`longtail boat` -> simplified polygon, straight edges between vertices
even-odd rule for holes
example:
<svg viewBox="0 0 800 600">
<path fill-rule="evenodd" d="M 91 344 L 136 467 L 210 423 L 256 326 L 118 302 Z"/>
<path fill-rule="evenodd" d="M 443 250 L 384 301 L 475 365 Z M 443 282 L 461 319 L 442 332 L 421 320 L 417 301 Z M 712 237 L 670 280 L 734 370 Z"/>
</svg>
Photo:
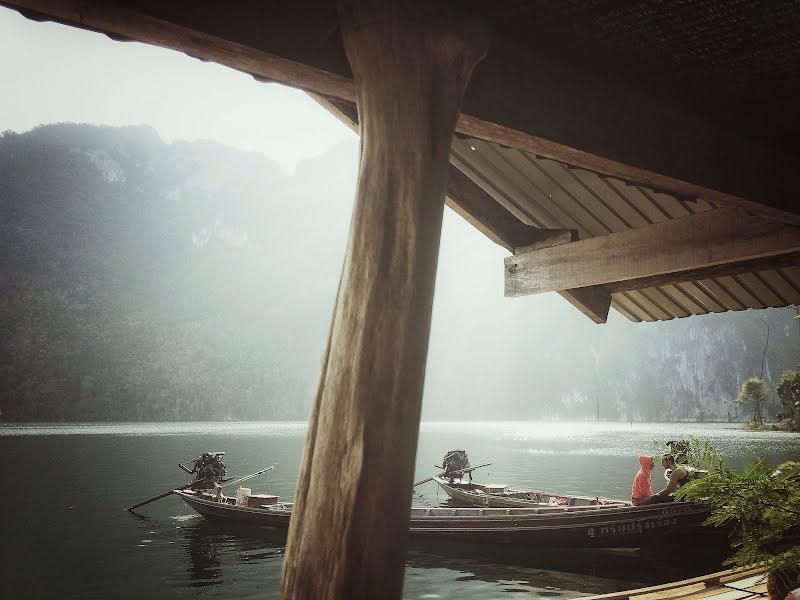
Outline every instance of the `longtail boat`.
<svg viewBox="0 0 800 600">
<path fill-rule="evenodd" d="M 411 508 L 410 533 L 413 538 L 433 538 L 464 542 L 508 543 L 537 547 L 588 548 L 637 548 L 670 540 L 684 545 L 697 533 L 702 540 L 707 537 L 701 525 L 708 513 L 696 505 L 685 503 L 674 503 L 634 507 L 628 503 L 612 501 L 606 504 L 558 505 L 542 504 L 534 507 L 516 508 Z M 236 498 L 222 498 L 218 501 L 214 495 L 199 490 L 174 490 L 176 494 L 203 517 L 287 530 L 292 514 L 292 503 L 279 502 L 276 496 L 249 497 L 246 504 L 237 504 Z"/>
</svg>

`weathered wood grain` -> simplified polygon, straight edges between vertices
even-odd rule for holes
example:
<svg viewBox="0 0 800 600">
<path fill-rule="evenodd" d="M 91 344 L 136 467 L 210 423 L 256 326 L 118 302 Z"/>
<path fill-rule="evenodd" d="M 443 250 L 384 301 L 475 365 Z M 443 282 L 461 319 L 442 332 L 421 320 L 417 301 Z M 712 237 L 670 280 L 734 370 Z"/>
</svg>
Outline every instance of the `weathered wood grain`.
<svg viewBox="0 0 800 600">
<path fill-rule="evenodd" d="M 413 476 L 439 242 L 448 171 L 449 147 L 463 94 L 474 64 L 484 56 L 489 36 L 483 25 L 443 11 L 439 4 L 387 3 L 377 0 L 354 0 L 340 5 L 345 46 L 355 77 L 361 134 L 361 165 L 350 236 L 319 386 L 311 417 L 284 563 L 281 597 L 319 599 L 400 598 L 402 590 Z"/>
<path fill-rule="evenodd" d="M 622 287 L 613 285 L 622 282 L 665 276 L 660 281 L 661 285 L 681 280 L 679 273 L 800 252 L 800 228 L 782 223 L 751 217 L 737 211 L 716 210 L 696 214 L 638 229 L 539 250 L 505 259 L 506 296 L 513 296 L 599 285 L 610 285 L 610 291 L 619 291 Z"/>
</svg>

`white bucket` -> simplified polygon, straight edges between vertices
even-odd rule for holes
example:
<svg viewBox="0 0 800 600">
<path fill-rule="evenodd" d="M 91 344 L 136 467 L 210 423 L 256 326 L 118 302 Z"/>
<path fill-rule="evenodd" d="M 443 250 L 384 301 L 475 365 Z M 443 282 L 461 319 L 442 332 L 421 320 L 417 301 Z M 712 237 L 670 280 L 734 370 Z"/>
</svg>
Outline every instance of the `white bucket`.
<svg viewBox="0 0 800 600">
<path fill-rule="evenodd" d="M 236 497 L 236 506 L 248 506 L 249 497 L 252 492 L 251 488 L 238 487 Z"/>
</svg>

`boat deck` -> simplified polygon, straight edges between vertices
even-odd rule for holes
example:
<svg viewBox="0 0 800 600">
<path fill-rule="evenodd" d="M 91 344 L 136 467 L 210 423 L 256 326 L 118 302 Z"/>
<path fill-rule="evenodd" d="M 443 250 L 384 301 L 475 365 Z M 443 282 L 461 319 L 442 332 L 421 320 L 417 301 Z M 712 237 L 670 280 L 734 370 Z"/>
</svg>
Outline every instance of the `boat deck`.
<svg viewBox="0 0 800 600">
<path fill-rule="evenodd" d="M 581 598 L 580 600 L 737 600 L 760 600 L 768 597 L 766 581 L 767 573 L 762 567 L 744 568 L 737 568 L 702 576 L 661 585 Z"/>
</svg>

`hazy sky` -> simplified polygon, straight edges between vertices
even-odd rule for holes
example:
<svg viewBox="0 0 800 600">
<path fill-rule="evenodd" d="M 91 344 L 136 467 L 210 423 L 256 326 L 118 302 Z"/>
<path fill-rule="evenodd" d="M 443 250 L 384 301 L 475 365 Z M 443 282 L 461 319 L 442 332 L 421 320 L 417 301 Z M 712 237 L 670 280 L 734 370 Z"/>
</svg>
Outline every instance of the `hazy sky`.
<svg viewBox="0 0 800 600">
<path fill-rule="evenodd" d="M 338 142 L 358 137 L 302 92 L 275 84 L 264 84 L 226 67 L 193 59 L 177 52 L 137 43 L 113 41 L 102 35 L 62 25 L 29 21 L 12 10 L 0 8 L 0 80 L 7 82 L 0 98 L 0 130 L 26 131 L 39 124 L 66 121 L 111 125 L 147 124 L 156 129 L 165 141 L 211 139 L 239 149 L 260 151 L 290 171 L 299 160 L 323 154 Z M 555 293 L 510 300 L 503 297 L 503 257 L 509 254 L 448 210 L 445 219 L 437 286 L 438 328 L 451 334 L 485 328 L 492 341 L 473 350 L 490 354 L 514 329 L 517 311 L 540 311 L 557 320 L 577 321 L 579 329 L 596 327 Z M 615 313 L 610 321 L 627 321 Z"/>
<path fill-rule="evenodd" d="M 26 131 L 39 124 L 64 121 L 114 125 L 148 124 L 156 129 L 165 141 L 212 139 L 240 149 L 260 151 L 289 171 L 301 159 L 323 153 L 338 142 L 357 137 L 302 92 L 274 84 L 257 83 L 248 75 L 211 63 L 204 63 L 177 52 L 133 42 L 115 42 L 102 35 L 62 25 L 29 21 L 14 11 L 0 7 L 0 81 L 4 82 L 0 102 L 0 130 Z"/>
</svg>

